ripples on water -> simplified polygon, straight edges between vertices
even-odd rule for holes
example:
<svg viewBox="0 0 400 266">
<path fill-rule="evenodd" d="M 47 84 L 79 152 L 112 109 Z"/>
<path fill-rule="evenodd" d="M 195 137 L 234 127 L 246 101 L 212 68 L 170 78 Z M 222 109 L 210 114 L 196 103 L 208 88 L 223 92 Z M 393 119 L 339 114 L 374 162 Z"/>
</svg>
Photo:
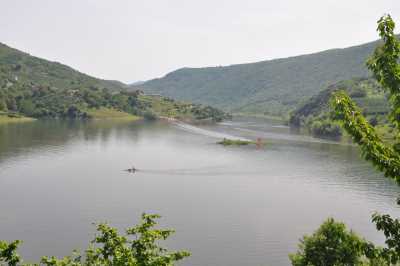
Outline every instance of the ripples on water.
<svg viewBox="0 0 400 266">
<path fill-rule="evenodd" d="M 178 233 L 167 243 L 171 248 L 188 249 L 194 254 L 183 264 L 196 266 L 205 265 L 289 265 L 287 254 L 295 251 L 298 240 L 303 234 L 312 232 L 329 215 L 342 220 L 369 239 L 381 243 L 383 239 L 370 222 L 370 216 L 374 210 L 399 216 L 395 200 L 400 190 L 392 181 L 385 178 L 360 158 L 356 147 L 293 133 L 285 126 L 260 120 L 224 122 L 218 125 L 196 127 L 184 124 L 149 123 L 79 122 L 45 121 L 0 127 L 0 235 L 2 239 L 25 239 L 21 252 L 30 260 L 43 255 L 67 256 L 73 248 L 85 248 L 93 232 L 91 222 L 106 220 L 121 228 L 132 225 L 143 211 L 163 214 L 162 224 L 175 228 Z M 223 147 L 214 143 L 224 137 L 240 139 L 264 138 L 268 144 L 263 148 L 247 147 Z M 133 174 L 123 171 L 133 165 L 140 170 Z"/>
</svg>

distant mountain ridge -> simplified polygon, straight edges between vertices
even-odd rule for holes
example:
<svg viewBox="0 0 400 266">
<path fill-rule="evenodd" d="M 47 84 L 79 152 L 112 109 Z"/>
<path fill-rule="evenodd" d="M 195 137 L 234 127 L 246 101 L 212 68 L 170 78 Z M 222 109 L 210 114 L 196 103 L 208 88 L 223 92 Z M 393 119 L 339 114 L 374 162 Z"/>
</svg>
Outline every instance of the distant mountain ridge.
<svg viewBox="0 0 400 266">
<path fill-rule="evenodd" d="M 133 86 L 131 87 L 141 85 L 145 83 L 145 81 L 136 81 L 131 83 L 127 86 Z"/>
<path fill-rule="evenodd" d="M 365 78 L 371 76 L 365 66 L 365 62 L 379 42 L 375 41 L 364 44 L 340 49 L 333 49 L 311 54 L 252 63 L 218 67 L 194 68 L 183 68 L 169 73 L 164 77 L 147 81 L 141 85 L 130 87 L 138 88 L 148 93 L 154 93 L 183 100 L 212 105 L 235 113 L 258 114 L 285 116 L 303 101 L 319 92 L 328 85 L 355 77 Z"/>
</svg>

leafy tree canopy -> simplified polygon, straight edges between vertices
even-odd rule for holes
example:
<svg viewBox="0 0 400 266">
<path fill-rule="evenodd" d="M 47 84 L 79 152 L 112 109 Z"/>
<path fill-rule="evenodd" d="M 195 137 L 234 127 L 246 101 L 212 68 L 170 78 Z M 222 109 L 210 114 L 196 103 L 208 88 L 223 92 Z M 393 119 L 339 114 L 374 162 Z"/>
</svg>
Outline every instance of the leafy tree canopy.
<svg viewBox="0 0 400 266">
<path fill-rule="evenodd" d="M 6 263 L 10 266 L 22 265 L 26 266 L 30 265 L 35 266 L 43 265 L 52 266 L 140 266 L 172 266 L 178 261 L 190 256 L 190 253 L 186 251 L 170 251 L 158 245 L 158 240 L 165 240 L 175 231 L 168 229 L 161 229 L 153 228 L 157 225 L 156 219 L 161 217 L 158 215 L 153 215 L 143 214 L 140 223 L 133 227 L 127 229 L 125 235 L 121 235 L 116 228 L 114 228 L 105 223 L 97 224 L 97 231 L 98 233 L 83 256 L 76 252 L 71 256 L 65 257 L 61 259 L 54 257 L 43 257 L 39 263 L 29 264 L 25 264 L 17 253 L 18 245 L 22 242 L 16 241 L 9 243 L 0 240 L 0 262 Z"/>
<path fill-rule="evenodd" d="M 323 223 L 317 231 L 310 236 L 304 236 L 301 240 L 299 247 L 299 251 L 295 254 L 289 256 L 293 266 L 303 266 L 318 265 L 329 266 L 352 265 L 361 265 L 361 259 L 365 242 L 353 232 L 346 229 L 345 224 L 337 222 L 332 218 L 330 218 Z"/>
<path fill-rule="evenodd" d="M 333 110 L 333 118 L 341 123 L 344 128 L 360 147 L 364 158 L 369 161 L 388 177 L 393 178 L 400 186 L 400 159 L 399 140 L 398 135 L 400 127 L 400 66 L 399 62 L 400 52 L 400 42 L 394 33 L 395 24 L 390 15 L 385 15 L 378 22 L 378 31 L 383 43 L 375 49 L 374 53 L 367 62 L 367 66 L 373 73 L 376 79 L 389 95 L 391 107 L 390 119 L 397 131 L 395 144 L 391 144 L 385 143 L 377 133 L 374 127 L 369 123 L 353 100 L 343 91 L 336 92 L 333 96 L 331 103 Z M 387 215 L 382 215 L 375 213 L 372 220 L 376 225 L 377 229 L 383 232 L 386 238 L 386 247 L 382 248 L 376 248 L 371 245 L 365 249 L 365 255 L 370 258 L 383 258 L 388 266 L 400 262 L 400 221 Z"/>
<path fill-rule="evenodd" d="M 347 132 L 360 147 L 364 158 L 369 161 L 386 176 L 392 178 L 400 185 L 400 142 L 399 138 L 400 122 L 400 42 L 394 33 L 395 24 L 389 14 L 385 15 L 378 22 L 378 31 L 383 43 L 376 48 L 373 54 L 367 61 L 367 66 L 373 73 L 376 80 L 389 95 L 391 111 L 390 120 L 396 130 L 395 144 L 385 143 L 363 114 L 361 110 L 345 90 L 333 92 L 331 103 L 333 110 L 331 118 L 340 123 Z M 344 224 L 336 223 L 330 218 L 311 236 L 305 236 L 301 241 L 298 252 L 290 256 L 293 266 L 315 266 L 374 265 L 398 265 L 400 261 L 400 220 L 388 216 L 375 213 L 372 218 L 378 230 L 383 232 L 386 238 L 384 247 L 378 247 L 373 244 L 361 239 L 352 233 L 346 230 Z"/>
</svg>

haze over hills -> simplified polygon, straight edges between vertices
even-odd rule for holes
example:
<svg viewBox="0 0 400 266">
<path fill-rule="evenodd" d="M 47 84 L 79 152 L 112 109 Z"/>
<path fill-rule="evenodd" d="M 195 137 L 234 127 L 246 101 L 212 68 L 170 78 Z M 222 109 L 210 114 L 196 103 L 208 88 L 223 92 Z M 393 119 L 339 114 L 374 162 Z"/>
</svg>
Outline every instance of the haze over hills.
<svg viewBox="0 0 400 266">
<path fill-rule="evenodd" d="M 136 81 L 131 83 L 127 86 L 133 86 L 131 87 L 141 85 L 145 83 L 145 81 Z"/>
<path fill-rule="evenodd" d="M 148 93 L 153 93 L 178 99 L 209 104 L 234 113 L 261 114 L 279 116 L 285 116 L 303 101 L 314 95 L 331 84 L 343 80 L 347 80 L 356 77 L 362 78 L 370 75 L 365 66 L 365 62 L 379 42 L 375 41 L 364 44 L 347 48 L 329 50 L 312 54 L 245 64 L 217 67 L 195 68 L 182 68 L 167 74 L 166 76 L 148 81 L 141 85 L 131 86 L 131 88 L 139 88 Z"/>
<path fill-rule="evenodd" d="M 106 88 L 118 91 L 128 89 L 134 90 L 139 89 L 147 93 L 158 94 L 176 99 L 211 105 L 234 113 L 251 114 L 260 114 L 287 117 L 290 112 L 307 100 L 330 85 L 340 81 L 356 78 L 364 78 L 370 75 L 365 66 L 365 61 L 371 54 L 378 43 L 378 41 L 342 49 L 334 49 L 316 53 L 292 57 L 259 62 L 218 67 L 192 68 L 182 68 L 172 72 L 163 77 L 144 82 L 140 81 L 127 85 L 118 81 L 103 80 L 89 76 L 62 64 L 41 59 L 12 48 L 0 43 L 0 66 L 6 66 L 11 69 L 18 81 L 31 82 L 64 89 L 76 87 L 87 87 Z"/>
</svg>

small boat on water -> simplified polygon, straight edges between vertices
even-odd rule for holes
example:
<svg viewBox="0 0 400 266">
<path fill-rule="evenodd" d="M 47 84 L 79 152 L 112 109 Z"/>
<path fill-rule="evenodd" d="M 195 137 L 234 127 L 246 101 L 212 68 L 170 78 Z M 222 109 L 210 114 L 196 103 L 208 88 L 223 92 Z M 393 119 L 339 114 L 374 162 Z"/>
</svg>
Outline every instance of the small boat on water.
<svg viewBox="0 0 400 266">
<path fill-rule="evenodd" d="M 132 168 L 131 168 L 124 170 L 131 173 L 135 173 L 137 170 L 133 165 Z"/>
</svg>

